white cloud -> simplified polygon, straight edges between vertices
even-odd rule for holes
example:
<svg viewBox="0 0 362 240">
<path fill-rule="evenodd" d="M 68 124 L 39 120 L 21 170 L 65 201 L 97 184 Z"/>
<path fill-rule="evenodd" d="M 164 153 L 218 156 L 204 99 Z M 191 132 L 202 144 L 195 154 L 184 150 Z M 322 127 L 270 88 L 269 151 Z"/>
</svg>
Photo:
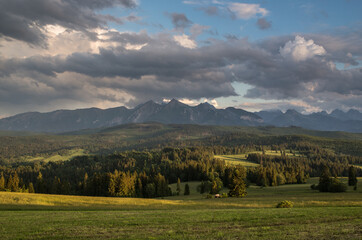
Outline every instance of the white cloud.
<svg viewBox="0 0 362 240">
<path fill-rule="evenodd" d="M 263 8 L 260 7 L 260 4 L 255 4 L 237 3 L 230 3 L 228 6 L 229 10 L 234 13 L 237 18 L 242 19 L 249 19 L 256 16 L 257 15 L 265 16 L 269 13 L 267 9 Z"/>
<path fill-rule="evenodd" d="M 183 103 L 191 106 L 195 106 L 199 104 L 199 101 L 194 100 L 185 98 L 181 99 L 178 100 Z"/>
<path fill-rule="evenodd" d="M 174 40 L 181 46 L 186 48 L 193 49 L 197 47 L 197 45 L 195 41 L 190 39 L 190 37 L 184 34 L 180 35 L 174 36 Z"/>
<path fill-rule="evenodd" d="M 183 99 L 179 99 L 179 101 L 190 106 L 196 106 L 202 103 L 206 103 L 207 102 L 217 108 L 218 106 L 219 108 L 218 101 L 217 103 L 216 99 L 212 99 L 202 98 L 198 100 L 194 99 L 182 98 Z M 163 102 L 167 102 L 166 103 L 170 101 L 169 99 L 163 99 Z"/>
<path fill-rule="evenodd" d="M 288 41 L 283 48 L 280 48 L 280 53 L 284 58 L 291 59 L 297 62 L 302 61 L 304 61 L 317 55 L 321 56 L 326 54 L 326 51 L 323 46 L 318 46 L 320 45 L 315 44 L 313 40 L 309 40 L 307 41 L 302 37 L 300 36 L 296 36 L 294 41 Z"/>
<path fill-rule="evenodd" d="M 217 108 L 219 107 L 218 102 L 217 103 L 216 99 L 212 99 L 210 102 L 210 104 Z"/>
</svg>

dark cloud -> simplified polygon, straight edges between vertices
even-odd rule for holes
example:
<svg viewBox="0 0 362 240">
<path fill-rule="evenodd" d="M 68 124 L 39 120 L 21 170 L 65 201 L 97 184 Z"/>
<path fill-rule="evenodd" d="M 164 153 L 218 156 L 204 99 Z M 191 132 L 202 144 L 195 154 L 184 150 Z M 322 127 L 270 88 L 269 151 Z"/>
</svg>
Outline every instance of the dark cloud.
<svg viewBox="0 0 362 240">
<path fill-rule="evenodd" d="M 339 107 L 343 108 L 359 106 L 362 95 L 362 75 L 361 68 L 339 70 L 334 64 L 334 58 L 349 62 L 340 56 L 344 55 L 354 60 L 361 51 L 358 38 L 353 34 L 345 37 L 346 44 L 337 36 L 330 38 L 322 35 L 304 36 L 300 44 L 308 43 L 309 48 L 304 48 L 313 52 L 304 55 L 304 58 L 286 58 L 280 52 L 287 44 L 297 46 L 297 38 L 293 36 L 274 37 L 257 43 L 250 43 L 247 39 L 229 38 L 223 41 L 211 39 L 208 44 L 192 49 L 181 47 L 169 34 L 160 34 L 152 37 L 145 32 L 131 33 L 107 32 L 108 41 L 116 41 L 119 45 L 100 49 L 99 53 L 74 53 L 67 56 L 37 56 L 25 58 L 0 59 L 0 83 L 2 87 L 0 93 L 0 102 L 15 103 L 31 101 L 40 103 L 73 101 L 88 102 L 102 101 L 121 102 L 130 106 L 146 100 L 177 97 L 194 99 L 224 97 L 236 95 L 232 82 L 241 82 L 251 86 L 246 95 L 249 98 L 259 98 L 271 100 L 300 99 L 309 105 L 320 106 L 330 109 Z M 125 48 L 127 44 L 143 45 L 142 49 L 136 50 Z M 312 51 L 325 47 L 325 53 L 319 55 Z M 308 42 L 315 39 L 314 43 Z"/>
<path fill-rule="evenodd" d="M 258 22 L 256 23 L 259 28 L 259 29 L 264 30 L 271 28 L 272 24 L 271 21 L 268 21 L 264 18 L 260 18 L 256 21 Z"/>
<path fill-rule="evenodd" d="M 109 7 L 112 7 L 116 5 L 121 5 L 128 8 L 133 8 L 137 6 L 136 2 L 133 0 L 63 0 L 70 3 L 74 5 L 78 5 L 87 7 L 93 9 L 101 9 Z"/>
<path fill-rule="evenodd" d="M 131 33 L 108 32 L 104 34 L 104 35 L 108 37 L 108 41 L 107 39 L 106 41 L 116 42 L 126 44 L 128 43 L 133 44 L 144 44 L 154 42 L 153 38 L 152 38 L 144 31 L 143 31 L 139 33 L 135 33 L 129 32 Z"/>
<path fill-rule="evenodd" d="M 50 58 L 46 57 L 36 57 L 25 59 L 19 59 L 13 60 L 7 65 L 12 66 L 12 70 L 17 71 L 23 69 L 41 72 L 42 74 L 54 76 L 56 73 L 71 72 L 79 73 L 93 77 L 115 77 L 120 76 L 139 80 L 142 76 L 153 75 L 157 76 L 158 80 L 167 82 L 187 79 L 191 81 L 200 82 L 212 81 L 217 82 L 231 82 L 231 79 L 226 78 L 227 66 L 231 64 L 236 64 L 246 62 L 257 62 L 262 66 L 270 64 L 264 60 L 268 54 L 264 51 L 256 48 L 245 40 L 241 40 L 233 42 L 216 41 L 210 46 L 205 46 L 194 50 L 185 48 L 179 45 L 169 36 L 161 36 L 156 39 L 152 39 L 147 35 L 142 33 L 138 35 L 126 34 L 120 34 L 116 37 L 120 40 L 126 42 L 134 40 L 141 44 L 148 43 L 143 48 L 137 51 L 127 49 L 123 47 L 119 47 L 101 48 L 99 54 L 85 53 L 75 53 L 70 55 L 65 58 L 57 57 Z"/>
<path fill-rule="evenodd" d="M 185 14 L 179 13 L 170 13 L 169 15 L 171 19 L 175 29 L 180 30 L 182 30 L 192 25 L 192 21 L 189 20 Z"/>
<path fill-rule="evenodd" d="M 206 7 L 202 7 L 198 9 L 204 11 L 207 15 L 212 16 L 220 15 L 219 14 L 219 8 L 215 6 L 208 6 Z"/>
<path fill-rule="evenodd" d="M 97 14 L 96 11 L 101 9 L 118 5 L 131 8 L 136 6 L 135 2 L 131 0 L 64 0 L 60 1 L 52 0 L 12 0 L 10 1 L 0 1 L 0 37 L 11 38 L 27 42 L 36 45 L 46 45 L 45 41 L 46 37 L 42 31 L 44 26 L 50 24 L 54 25 L 57 24 L 69 29 L 87 32 L 91 28 L 101 27 L 105 26 L 107 21 L 114 21 L 122 24 L 122 21 L 112 16 Z"/>
</svg>

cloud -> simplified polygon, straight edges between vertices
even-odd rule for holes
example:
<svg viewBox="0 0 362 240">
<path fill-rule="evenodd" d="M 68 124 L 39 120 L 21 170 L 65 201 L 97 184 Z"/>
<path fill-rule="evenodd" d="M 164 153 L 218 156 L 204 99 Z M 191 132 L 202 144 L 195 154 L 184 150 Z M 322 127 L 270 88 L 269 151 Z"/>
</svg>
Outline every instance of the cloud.
<svg viewBox="0 0 362 240">
<path fill-rule="evenodd" d="M 255 4 L 237 3 L 229 3 L 228 6 L 229 10 L 234 14 L 236 18 L 243 19 L 249 19 L 259 15 L 263 17 L 267 15 L 269 12 L 267 9 L 263 8 L 260 7 L 260 4 Z"/>
<path fill-rule="evenodd" d="M 175 29 L 184 31 L 183 30 L 188 27 L 192 24 L 192 21 L 189 20 L 185 14 L 179 13 L 171 13 L 169 15 L 171 19 Z"/>
<path fill-rule="evenodd" d="M 193 24 L 191 28 L 190 27 L 191 38 L 195 39 L 196 38 L 200 35 L 205 31 L 211 28 L 208 26 L 201 25 L 197 24 Z"/>
<path fill-rule="evenodd" d="M 289 41 L 283 46 L 285 47 L 280 48 L 280 54 L 285 58 L 291 59 L 297 62 L 302 61 L 304 61 L 308 59 L 318 55 L 321 56 L 326 54 L 326 50 L 321 46 L 315 44 L 313 40 L 310 40 L 306 41 L 303 37 L 299 36 L 296 36 L 294 41 Z"/>
<path fill-rule="evenodd" d="M 80 31 L 90 34 L 89 29 L 104 27 L 108 21 L 113 21 L 118 23 L 122 23 L 121 19 L 108 15 L 103 15 L 96 12 L 105 8 L 113 7 L 119 5 L 128 8 L 136 7 L 136 3 L 132 0 L 65 0 L 61 1 L 51 0 L 34 0 L 30 1 L 22 0 L 14 0 L 10 1 L 0 1 L 0 38 L 13 39 L 20 40 L 35 45 L 39 45 L 46 46 L 46 38 L 47 40 L 45 25 L 58 25 L 68 29 Z"/>
<path fill-rule="evenodd" d="M 268 21 L 264 18 L 259 18 L 257 21 L 257 27 L 258 25 L 259 29 L 264 30 L 271 28 L 272 24 L 271 21 Z"/>
<path fill-rule="evenodd" d="M 216 6 L 208 6 L 204 7 L 200 7 L 199 9 L 203 11 L 208 15 L 210 16 L 214 16 L 219 15 L 219 11 L 220 11 L 218 7 Z"/>
<path fill-rule="evenodd" d="M 93 32 L 97 37 L 86 44 L 79 40 L 86 35 L 80 31 L 64 31 L 56 26 L 48 37 L 49 48 L 38 53 L 36 47 L 23 55 L 6 53 L 0 57 L 0 101 L 2 108 L 2 115 L 29 110 L 49 110 L 60 108 L 127 105 L 132 106 L 151 99 L 157 100 L 177 98 L 201 101 L 204 97 L 210 100 L 220 97 L 237 96 L 232 83 L 240 82 L 251 86 L 244 97 L 262 99 L 275 102 L 286 102 L 290 100 L 309 104 L 298 108 L 310 111 L 315 108 L 331 109 L 339 107 L 343 109 L 359 106 L 362 99 L 362 73 L 361 68 L 343 70 L 333 67 L 335 59 L 350 61 L 360 56 L 361 49 L 360 40 L 355 34 L 331 37 L 320 35 L 283 36 L 270 38 L 256 43 L 250 42 L 246 39 L 230 38 L 223 40 L 210 39 L 208 43 L 196 47 L 196 42 L 192 37 L 185 34 L 175 35 L 165 33 L 149 35 L 145 30 L 138 33 L 100 29 Z M 293 51 L 299 47 L 298 42 L 302 42 L 308 51 L 307 57 L 293 59 Z M 59 48 L 59 54 L 51 54 L 53 47 L 60 46 L 64 40 L 64 46 Z M 315 50 L 322 47 L 328 54 L 321 55 Z M 8 47 L 11 41 L 0 47 L 1 52 Z M 290 45 L 288 55 L 280 54 Z M 204 28 L 197 26 L 195 36 Z M 32 49 L 24 44 L 22 48 Z M 341 45 L 343 39 L 347 42 Z M 16 44 L 10 47 L 15 48 Z"/>
<path fill-rule="evenodd" d="M 197 45 L 195 41 L 189 38 L 190 37 L 184 34 L 180 35 L 178 35 L 174 36 L 174 40 L 181 46 L 186 48 L 193 49 L 197 47 Z"/>
</svg>

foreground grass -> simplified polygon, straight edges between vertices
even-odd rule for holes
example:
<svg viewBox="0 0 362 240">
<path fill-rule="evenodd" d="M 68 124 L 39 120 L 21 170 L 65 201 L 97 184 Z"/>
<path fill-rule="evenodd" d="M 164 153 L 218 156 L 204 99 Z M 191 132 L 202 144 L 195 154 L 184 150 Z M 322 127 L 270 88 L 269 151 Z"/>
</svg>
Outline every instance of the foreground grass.
<svg viewBox="0 0 362 240">
<path fill-rule="evenodd" d="M 263 239 L 359 239 L 362 235 L 361 227 L 362 221 L 362 213 L 361 208 L 348 207 L 342 208 L 316 208 L 282 209 L 229 209 L 217 210 L 213 209 L 207 210 L 181 210 L 107 211 L 3 211 L 0 215 L 0 231 L 3 239 L 137 239 Z"/>
<path fill-rule="evenodd" d="M 321 193 L 310 190 L 310 184 L 318 180 L 311 178 L 308 184 L 279 186 L 279 187 L 262 188 L 255 186 L 250 187 L 246 198 L 205 199 L 205 196 L 196 193 L 197 182 L 190 182 L 191 196 L 175 196 L 162 199 L 140 199 L 50 195 L 0 192 L 0 239 L 202 239 L 362 239 L 362 190 L 354 191 L 350 187 L 346 193 Z M 296 208 L 288 209 L 275 209 L 276 204 L 283 200 L 290 200 L 294 202 Z"/>
</svg>

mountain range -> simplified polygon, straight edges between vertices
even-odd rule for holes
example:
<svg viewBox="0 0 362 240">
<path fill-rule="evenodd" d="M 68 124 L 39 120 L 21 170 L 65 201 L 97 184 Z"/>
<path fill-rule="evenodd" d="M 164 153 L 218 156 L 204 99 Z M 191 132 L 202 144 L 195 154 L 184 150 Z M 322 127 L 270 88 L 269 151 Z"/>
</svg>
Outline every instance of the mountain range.
<svg viewBox="0 0 362 240">
<path fill-rule="evenodd" d="M 187 124 L 210 125 L 243 126 L 261 126 L 270 125 L 280 127 L 296 126 L 313 130 L 334 131 L 362 132 L 362 113 L 356 110 L 351 110 L 344 112 L 340 110 L 336 110 L 330 113 L 324 112 L 314 113 L 307 115 L 302 114 L 294 110 L 289 110 L 284 113 L 280 111 L 262 111 L 253 113 L 244 110 L 231 107 L 224 109 L 217 109 L 213 106 L 207 103 L 202 103 L 196 106 L 189 106 L 174 99 L 166 104 L 158 104 L 153 101 L 149 101 L 131 109 L 125 107 L 121 107 L 106 109 L 91 108 L 87 109 L 67 110 L 59 110 L 47 113 L 31 112 L 24 113 L 9 117 L 0 119 L 0 130 L 13 131 L 48 132 L 55 133 L 75 131 L 85 129 L 89 129 L 107 127 L 130 123 L 158 122 L 168 124 Z"/>
</svg>

